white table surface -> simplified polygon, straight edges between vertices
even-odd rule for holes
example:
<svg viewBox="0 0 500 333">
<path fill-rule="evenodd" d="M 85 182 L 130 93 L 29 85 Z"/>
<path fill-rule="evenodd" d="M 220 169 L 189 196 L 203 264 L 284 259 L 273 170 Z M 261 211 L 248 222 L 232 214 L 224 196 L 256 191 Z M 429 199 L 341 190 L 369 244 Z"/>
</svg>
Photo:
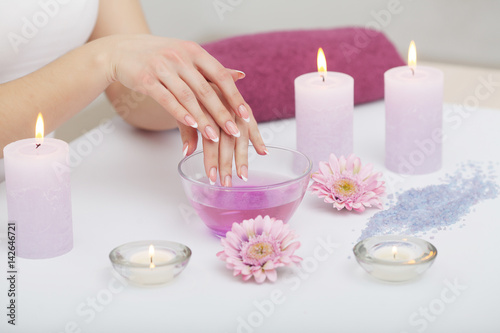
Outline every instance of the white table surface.
<svg viewBox="0 0 500 333">
<path fill-rule="evenodd" d="M 17 327 L 7 326 L 7 280 L 0 278 L 0 332 L 334 332 L 500 332 L 499 310 L 500 282 L 500 223 L 499 218 L 500 198 L 482 202 L 466 218 L 466 227 L 437 232 L 432 242 L 438 249 L 437 262 L 420 278 L 404 284 L 391 284 L 377 281 L 362 270 L 353 257 L 352 248 L 369 218 L 379 210 L 370 209 L 362 213 L 339 212 L 308 193 L 289 223 L 299 234 L 302 247 L 296 252 L 308 262 L 307 270 L 279 269 L 276 283 L 246 283 L 235 277 L 215 255 L 222 249 L 219 239 L 212 236 L 190 207 L 182 189 L 177 170 L 182 145 L 177 131 L 151 133 L 135 130 L 118 118 L 113 118 L 111 133 L 104 134 L 102 143 L 90 147 L 89 154 L 72 170 L 72 191 L 74 238 L 74 250 L 61 257 L 43 260 L 17 259 L 18 270 Z M 384 112 L 383 101 L 355 107 L 355 153 L 361 157 L 363 163 L 373 163 L 376 170 L 383 171 L 389 192 L 436 183 L 447 172 L 455 171 L 459 162 L 469 160 L 500 161 L 500 110 L 477 109 L 455 129 L 445 120 L 444 167 L 432 175 L 408 177 L 402 182 L 384 168 Z M 169 284 L 160 287 L 142 288 L 130 285 L 123 287 L 114 273 L 107 255 L 113 248 L 123 243 L 146 239 L 165 239 L 184 243 L 192 249 L 193 255 L 185 271 Z M 290 119 L 260 125 L 267 144 L 295 148 L 295 121 Z M 7 220 L 5 186 L 4 182 L 0 185 L 1 267 L 6 273 L 6 228 Z M 71 143 L 73 149 L 82 151 L 89 139 L 83 136 Z M 330 242 L 332 253 L 326 257 L 320 242 Z M 465 286 L 464 290 L 451 290 L 450 283 Z M 420 311 L 433 309 L 426 318 Z M 250 324 L 245 327 L 239 326 L 242 320 Z M 270 305 L 278 294 L 277 304 Z"/>
</svg>

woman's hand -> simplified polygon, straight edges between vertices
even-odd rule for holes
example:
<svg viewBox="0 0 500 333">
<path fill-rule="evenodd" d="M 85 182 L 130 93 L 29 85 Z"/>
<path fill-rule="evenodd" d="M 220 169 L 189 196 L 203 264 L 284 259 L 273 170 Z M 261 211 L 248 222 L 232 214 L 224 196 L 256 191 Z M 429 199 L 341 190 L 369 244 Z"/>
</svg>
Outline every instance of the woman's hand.
<svg viewBox="0 0 500 333">
<path fill-rule="evenodd" d="M 220 185 L 228 187 L 232 186 L 232 168 L 233 154 L 236 166 L 236 172 L 239 178 L 247 182 L 248 176 L 248 151 L 249 139 L 253 144 L 257 154 L 264 155 L 268 154 L 267 150 L 262 139 L 255 120 L 250 108 L 249 117 L 251 121 L 247 122 L 235 117 L 235 121 L 240 129 L 241 135 L 236 138 L 223 132 L 220 133 L 220 142 L 214 142 L 203 137 L 202 141 L 203 145 L 204 162 L 206 174 L 211 184 L 215 184 L 219 173 Z M 178 123 L 183 144 L 183 152 L 184 156 L 189 156 L 196 150 L 198 139 L 198 135 L 196 130 L 181 123 Z M 225 105 L 229 104 L 222 98 L 222 94 L 215 86 L 214 89 Z M 211 125 L 215 123 L 207 113 Z"/>
<path fill-rule="evenodd" d="M 232 72 L 224 67 L 214 58 L 196 43 L 192 42 L 148 35 L 118 35 L 101 38 L 102 42 L 107 43 L 110 50 L 109 57 L 110 70 L 109 77 L 110 82 L 118 81 L 128 88 L 150 96 L 174 117 L 179 122 L 184 125 L 199 129 L 205 139 L 218 142 L 220 138 L 218 127 L 229 136 L 238 137 L 242 134 L 236 123 L 242 123 L 233 119 L 233 114 L 246 121 L 250 121 L 250 108 L 239 92 L 234 83 L 233 76 L 239 75 L 236 71 Z M 220 97 L 215 90 L 220 91 Z"/>
</svg>

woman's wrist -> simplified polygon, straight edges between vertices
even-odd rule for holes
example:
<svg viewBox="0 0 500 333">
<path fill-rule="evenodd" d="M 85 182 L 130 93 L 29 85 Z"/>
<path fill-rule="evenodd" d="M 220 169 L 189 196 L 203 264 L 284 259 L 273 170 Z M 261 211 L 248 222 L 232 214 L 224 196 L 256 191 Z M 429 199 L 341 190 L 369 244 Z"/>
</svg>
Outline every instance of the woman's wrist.
<svg viewBox="0 0 500 333">
<path fill-rule="evenodd" d="M 113 83 L 117 81 L 116 65 L 112 62 L 113 53 L 116 49 L 118 36 L 107 36 L 92 41 L 86 44 L 84 47 L 88 48 L 91 55 L 89 58 L 92 63 L 91 65 L 94 70 L 101 75 L 106 82 L 106 87 Z"/>
</svg>

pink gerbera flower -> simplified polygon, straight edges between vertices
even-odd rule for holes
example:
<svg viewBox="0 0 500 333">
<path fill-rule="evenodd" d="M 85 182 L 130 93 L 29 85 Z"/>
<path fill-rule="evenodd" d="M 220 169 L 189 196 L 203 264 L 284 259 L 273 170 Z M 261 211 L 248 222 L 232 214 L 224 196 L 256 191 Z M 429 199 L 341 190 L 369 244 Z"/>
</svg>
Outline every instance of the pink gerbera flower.
<svg viewBox="0 0 500 333">
<path fill-rule="evenodd" d="M 382 173 L 373 173 L 371 163 L 361 167 L 361 160 L 352 153 L 346 160 L 343 155 L 338 159 L 334 154 L 330 154 L 329 162 L 319 162 L 319 171 L 312 174 L 313 184 L 308 189 L 328 203 L 332 203 L 334 207 L 340 210 L 344 208 L 361 212 L 365 210 L 365 207 L 373 207 L 382 208 L 380 197 L 385 191 L 384 181 L 378 180 Z"/>
<path fill-rule="evenodd" d="M 253 276 L 256 282 L 260 283 L 264 282 L 267 278 L 271 281 L 275 281 L 277 277 L 276 268 L 283 266 L 290 265 L 300 262 L 303 259 L 294 255 L 294 251 L 300 247 L 300 242 L 293 242 L 297 237 L 287 224 L 268 216 L 263 217 L 259 215 L 254 219 L 245 220 L 240 223 L 233 223 L 231 231 L 227 232 L 226 237 L 221 239 L 224 250 L 216 254 L 218 257 L 226 262 L 226 267 L 233 270 L 234 277 L 240 274 L 246 282 Z"/>
</svg>

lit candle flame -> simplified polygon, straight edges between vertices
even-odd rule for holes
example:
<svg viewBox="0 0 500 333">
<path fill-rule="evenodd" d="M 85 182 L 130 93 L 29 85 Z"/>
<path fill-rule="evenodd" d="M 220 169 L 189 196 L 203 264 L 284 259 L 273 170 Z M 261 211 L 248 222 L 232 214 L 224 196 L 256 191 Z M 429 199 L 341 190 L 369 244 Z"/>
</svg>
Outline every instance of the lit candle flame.
<svg viewBox="0 0 500 333">
<path fill-rule="evenodd" d="M 156 267 L 155 266 L 155 265 L 153 261 L 154 255 L 154 246 L 151 244 L 149 247 L 150 266 L 151 269 Z"/>
<path fill-rule="evenodd" d="M 317 59 L 317 63 L 318 71 L 324 82 L 327 72 L 327 67 L 326 58 L 323 49 L 320 47 L 318 50 Z"/>
<path fill-rule="evenodd" d="M 416 65 L 417 65 L 417 61 L 416 46 L 414 41 L 412 40 L 409 47 L 408 56 L 408 65 L 412 71 L 413 75 L 415 73 Z"/>
<path fill-rule="evenodd" d="M 393 246 L 392 249 L 393 258 L 396 259 L 397 253 L 397 247 L 395 246 Z"/>
<path fill-rule="evenodd" d="M 43 143 L 44 137 L 44 123 L 43 118 L 41 113 L 39 113 L 37 119 L 36 124 L 36 128 L 35 133 L 36 131 L 35 138 L 36 148 L 37 148 Z"/>
</svg>

